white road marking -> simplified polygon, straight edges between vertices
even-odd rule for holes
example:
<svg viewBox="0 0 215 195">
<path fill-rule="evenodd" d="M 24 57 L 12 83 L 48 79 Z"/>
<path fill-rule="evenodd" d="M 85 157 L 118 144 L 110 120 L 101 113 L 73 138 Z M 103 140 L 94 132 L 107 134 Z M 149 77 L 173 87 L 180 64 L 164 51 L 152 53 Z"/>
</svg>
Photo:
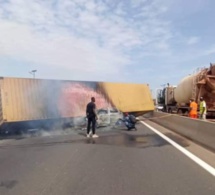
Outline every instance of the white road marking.
<svg viewBox="0 0 215 195">
<path fill-rule="evenodd" d="M 141 123 L 150 129 L 161 137 L 184 154 L 191 159 L 200 166 L 211 174 L 215 177 L 215 168 L 205 162 L 187 150 L 169 138 L 151 126 L 146 123 L 142 121 L 141 122 Z"/>
</svg>

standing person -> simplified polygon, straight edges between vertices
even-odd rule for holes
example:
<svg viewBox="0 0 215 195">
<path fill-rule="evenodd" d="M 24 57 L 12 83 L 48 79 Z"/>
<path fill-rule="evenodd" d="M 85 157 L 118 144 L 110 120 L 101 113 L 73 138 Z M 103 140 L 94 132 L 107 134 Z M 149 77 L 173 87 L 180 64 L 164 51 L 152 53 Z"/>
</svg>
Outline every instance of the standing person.
<svg viewBox="0 0 215 195">
<path fill-rule="evenodd" d="M 205 102 L 203 97 L 200 97 L 200 119 L 206 120 L 206 114 L 207 110 L 206 106 L 206 102 Z"/>
<path fill-rule="evenodd" d="M 97 138 L 99 136 L 95 134 L 96 122 L 96 121 L 98 118 L 96 112 L 96 108 L 95 99 L 93 96 L 91 99 L 91 102 L 87 104 L 86 111 L 86 115 L 88 120 L 87 129 L 87 137 L 91 137 L 90 136 L 91 122 L 92 124 L 92 131 L 93 135 L 92 136 L 93 138 Z"/>
<path fill-rule="evenodd" d="M 190 118 L 197 118 L 197 109 L 198 105 L 197 104 L 194 100 L 193 97 L 190 101 L 190 110 L 189 114 Z"/>
</svg>

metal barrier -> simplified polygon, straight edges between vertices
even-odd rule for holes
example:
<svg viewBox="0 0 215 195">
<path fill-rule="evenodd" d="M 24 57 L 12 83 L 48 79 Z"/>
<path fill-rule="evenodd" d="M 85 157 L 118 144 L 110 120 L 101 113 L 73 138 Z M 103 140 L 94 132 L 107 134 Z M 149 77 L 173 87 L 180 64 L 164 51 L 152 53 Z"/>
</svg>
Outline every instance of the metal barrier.
<svg viewBox="0 0 215 195">
<path fill-rule="evenodd" d="M 215 123 L 210 122 L 208 121 L 204 121 L 197 119 L 193 119 L 186 117 L 170 114 L 159 112 L 154 112 L 156 111 L 148 113 L 143 117 L 148 118 L 148 119 L 159 124 L 162 126 L 167 128 L 190 139 L 203 145 L 213 150 L 215 150 Z"/>
</svg>

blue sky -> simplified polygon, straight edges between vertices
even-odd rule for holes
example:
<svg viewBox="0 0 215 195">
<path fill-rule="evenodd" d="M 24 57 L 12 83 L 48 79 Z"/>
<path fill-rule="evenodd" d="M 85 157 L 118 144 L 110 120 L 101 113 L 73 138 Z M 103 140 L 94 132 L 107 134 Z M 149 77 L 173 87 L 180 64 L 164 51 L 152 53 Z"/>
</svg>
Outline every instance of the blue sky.
<svg viewBox="0 0 215 195">
<path fill-rule="evenodd" d="M 123 82 L 146 83 L 150 83 L 150 88 L 154 90 L 164 83 L 176 84 L 185 76 L 193 72 L 196 68 L 204 66 L 209 66 L 210 62 L 215 62 L 215 29 L 214 22 L 215 14 L 214 9 L 215 5 L 215 1 L 209 0 L 88 0 L 0 0 L 0 76 L 25 77 L 33 77 L 29 73 L 30 70 L 37 69 L 36 77 L 50 79 L 59 79 L 104 81 Z"/>
</svg>

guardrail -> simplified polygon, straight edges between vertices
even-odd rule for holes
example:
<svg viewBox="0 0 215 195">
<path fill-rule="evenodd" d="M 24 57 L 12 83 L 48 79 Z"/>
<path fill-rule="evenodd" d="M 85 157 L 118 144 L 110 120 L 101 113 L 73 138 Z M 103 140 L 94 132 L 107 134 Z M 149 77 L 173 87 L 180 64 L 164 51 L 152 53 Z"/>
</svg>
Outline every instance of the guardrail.
<svg viewBox="0 0 215 195">
<path fill-rule="evenodd" d="M 164 127 L 165 127 L 182 135 L 209 148 L 213 150 L 215 150 L 215 123 L 207 121 L 203 121 L 198 119 L 193 119 L 186 117 L 170 114 L 159 112 L 154 111 L 154 112 L 147 113 L 147 114 L 143 116 L 147 118 L 150 120 L 159 124 Z"/>
</svg>

